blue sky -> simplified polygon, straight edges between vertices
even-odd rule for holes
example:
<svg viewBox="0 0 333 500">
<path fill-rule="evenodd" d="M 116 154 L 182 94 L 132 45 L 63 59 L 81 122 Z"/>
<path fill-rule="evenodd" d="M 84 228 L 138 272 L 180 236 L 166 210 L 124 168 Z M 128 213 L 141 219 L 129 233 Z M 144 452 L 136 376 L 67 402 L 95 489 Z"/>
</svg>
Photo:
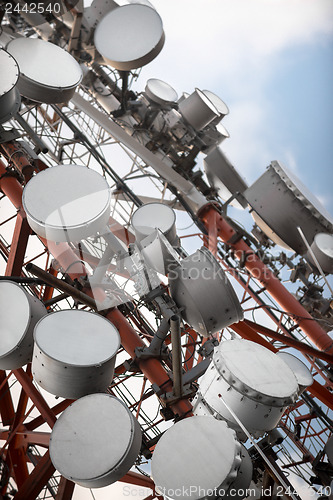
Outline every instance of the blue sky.
<svg viewBox="0 0 333 500">
<path fill-rule="evenodd" d="M 329 211 L 333 213 L 333 201 L 331 193 L 333 144 L 330 136 L 333 126 L 333 99 L 331 90 L 333 86 L 333 3 L 326 0 L 215 0 L 205 1 L 201 0 L 155 0 L 154 4 L 164 23 L 166 38 L 165 47 L 157 58 L 143 69 L 136 86 L 141 91 L 149 77 L 161 78 L 171 84 L 180 95 L 183 91 L 192 92 L 195 87 L 212 90 L 222 98 L 229 107 L 230 113 L 223 122 L 232 137 L 223 142 L 222 149 L 249 183 L 257 179 L 271 160 L 279 160 L 295 172 L 308 187 L 319 197 Z"/>
</svg>

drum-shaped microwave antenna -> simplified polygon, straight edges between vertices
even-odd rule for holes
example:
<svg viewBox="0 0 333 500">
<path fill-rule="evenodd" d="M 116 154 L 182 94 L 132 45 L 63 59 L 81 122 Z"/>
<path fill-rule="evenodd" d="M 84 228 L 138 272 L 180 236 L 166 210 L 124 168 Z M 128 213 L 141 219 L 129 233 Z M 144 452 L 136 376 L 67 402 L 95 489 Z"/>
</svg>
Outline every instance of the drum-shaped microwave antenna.
<svg viewBox="0 0 333 500">
<path fill-rule="evenodd" d="M 180 264 L 180 257 L 164 235 L 158 228 L 152 234 L 148 236 L 140 242 L 141 253 L 144 258 L 144 260 L 148 267 L 162 274 L 166 275 L 176 269 Z"/>
<path fill-rule="evenodd" d="M 114 9 L 107 14 L 105 16 L 96 27 L 94 38 L 94 42 L 97 50 L 103 57 L 106 63 L 118 70 L 129 71 L 143 66 L 149 63 L 159 54 L 163 47 L 165 38 L 162 21 L 158 13 L 152 8 L 146 5 L 138 4 L 128 4 Z"/>
<path fill-rule="evenodd" d="M 111 195 L 107 181 L 100 174 L 93 170 L 79 165 L 58 165 L 42 171 L 30 179 L 23 191 L 23 205 L 26 212 L 29 225 L 39 235 L 51 241 L 77 241 L 93 235 L 99 231 L 103 231 L 109 219 Z"/>
<path fill-rule="evenodd" d="M 315 234 L 315 236 L 313 241 L 311 245 L 311 249 L 319 265 L 324 272 L 328 274 L 333 274 L 333 234 L 321 233 Z M 317 266 L 312 254 L 309 250 L 305 255 L 306 260 L 310 263 L 316 268 Z"/>
<path fill-rule="evenodd" d="M 134 230 L 137 242 L 141 242 L 145 238 L 155 232 L 156 228 L 160 230 L 168 240 L 171 245 L 178 246 L 179 240 L 176 231 L 176 215 L 172 208 L 162 203 L 154 203 L 148 203 L 141 206 L 133 213 L 131 223 Z"/>
<path fill-rule="evenodd" d="M 225 327 L 237 322 L 243 318 L 243 312 L 236 294 L 233 288 L 220 265 L 208 249 L 203 247 L 181 261 L 181 266 L 170 272 L 169 277 L 170 292 L 173 299 L 179 308 L 182 308 L 182 316 L 185 321 L 200 334 L 206 337 L 220 330 Z"/>
<path fill-rule="evenodd" d="M 212 362 L 199 382 L 199 393 L 198 402 L 193 406 L 196 414 L 207 414 L 215 412 L 222 418 L 243 437 L 243 432 L 228 408 L 230 408 L 249 432 L 257 436 L 263 435 L 264 432 L 271 430 L 277 425 L 286 407 L 296 401 L 298 394 L 298 384 L 294 373 L 282 359 L 272 352 L 259 344 L 245 340 L 235 339 L 221 342 L 215 349 Z M 201 395 L 204 405 L 200 400 Z"/>
<path fill-rule="evenodd" d="M 50 314 L 38 322 L 35 328 L 34 337 L 35 343 L 33 357 L 32 370 L 35 381 L 44 389 L 57 396 L 74 399 L 96 392 L 104 392 L 113 379 L 116 355 L 120 345 L 120 336 L 114 325 L 104 317 L 93 313 L 81 310 L 62 310 Z"/>
<path fill-rule="evenodd" d="M 7 49 L 14 57 L 18 63 L 20 71 L 20 75 L 18 83 L 19 90 L 22 95 L 34 101 L 52 104 L 67 102 L 73 95 L 76 88 L 82 80 L 82 72 L 80 67 L 76 60 L 67 52 L 58 46 L 49 42 L 36 38 L 29 38 L 21 37 L 13 40 L 8 44 Z"/>
<path fill-rule="evenodd" d="M 300 225 L 307 241 L 311 244 L 316 234 L 324 232 L 333 233 L 333 219 L 313 194 L 302 184 L 300 180 L 277 161 L 273 161 L 264 174 L 243 193 L 249 205 L 253 208 L 252 215 L 257 224 L 269 238 L 276 243 L 302 255 L 306 252 L 307 248 L 297 229 Z"/>
<path fill-rule="evenodd" d="M 158 79 L 152 78 L 147 81 L 145 89 L 145 93 L 148 98 L 152 101 L 163 106 L 172 103 L 176 102 L 178 98 L 177 92 L 167 83 L 163 81 Z"/>
<path fill-rule="evenodd" d="M 1 69 L 0 76 L 0 124 L 4 123 L 13 117 L 14 114 L 18 111 L 21 101 L 17 85 L 19 77 L 19 67 L 14 57 L 3 49 L 0 49 L 0 65 Z"/>
<path fill-rule="evenodd" d="M 235 199 L 230 204 L 239 208 L 247 208 L 247 203 L 243 195 L 243 193 L 248 187 L 246 183 L 233 166 L 220 148 L 216 147 L 210 151 L 210 152 L 203 160 L 205 172 L 209 183 L 218 193 L 221 198 L 225 201 L 229 199 L 233 195 L 235 195 Z"/>
<path fill-rule="evenodd" d="M 177 496 L 171 492 L 182 491 L 188 491 L 188 499 L 195 500 L 206 498 L 209 491 L 215 490 L 221 494 L 228 490 L 237 476 L 241 463 L 241 444 L 237 441 L 234 431 L 227 427 L 225 422 L 217 420 L 212 417 L 194 416 L 179 421 L 165 432 L 159 440 L 153 453 L 152 464 L 152 477 L 160 492 L 168 498 L 176 500 Z"/>
<path fill-rule="evenodd" d="M 313 379 L 311 372 L 303 362 L 295 356 L 289 353 L 283 351 L 279 351 L 276 355 L 280 357 L 290 368 L 293 372 L 296 378 L 299 388 L 299 392 L 298 390 L 299 395 L 303 393 L 306 388 L 312 385 Z"/>
<path fill-rule="evenodd" d="M 109 485 L 117 481 L 126 474 L 133 465 L 139 453 L 141 444 L 141 430 L 139 424 L 124 403 L 116 398 L 107 394 L 91 394 L 72 403 L 60 416 L 53 428 L 50 439 L 50 458 L 56 469 L 66 478 L 82 486 L 90 488 L 97 488 Z M 93 424 L 93 432 L 90 432 Z"/>
<path fill-rule="evenodd" d="M 18 285 L 13 282 L 4 280 L 0 282 L 0 312 L 1 324 L 0 347 L 0 369 L 5 370 L 12 370 L 23 366 L 31 361 L 33 349 L 33 331 L 35 324 L 48 313 L 43 304 L 37 298 L 26 292 L 24 288 Z"/>
<path fill-rule="evenodd" d="M 196 131 L 200 131 L 204 128 L 214 120 L 220 116 L 219 112 L 215 106 L 209 98 L 200 90 L 197 87 L 194 92 L 184 99 L 179 102 L 179 111 L 182 115 L 186 122 L 190 124 Z"/>
<path fill-rule="evenodd" d="M 219 117 L 215 119 L 217 123 L 224 118 L 224 116 L 228 115 L 229 113 L 229 109 L 228 107 L 221 98 L 214 93 L 208 90 L 203 90 L 202 92 L 204 93 L 209 100 L 213 103 L 217 110 L 219 114 Z"/>
<path fill-rule="evenodd" d="M 84 20 L 91 28 L 95 28 L 96 26 L 108 12 L 119 6 L 114 0 L 93 0 L 90 6 L 84 9 Z"/>
</svg>

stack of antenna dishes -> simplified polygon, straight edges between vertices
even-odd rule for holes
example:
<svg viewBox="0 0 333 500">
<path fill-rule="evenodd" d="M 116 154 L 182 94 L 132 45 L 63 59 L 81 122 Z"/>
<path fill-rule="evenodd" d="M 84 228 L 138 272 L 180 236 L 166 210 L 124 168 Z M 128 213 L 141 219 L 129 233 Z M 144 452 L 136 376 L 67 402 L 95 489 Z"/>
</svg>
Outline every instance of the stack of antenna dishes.
<svg viewBox="0 0 333 500">
<path fill-rule="evenodd" d="M 93 235 L 100 231 L 104 231 L 109 220 L 111 196 L 109 187 L 104 177 L 95 171 L 79 165 L 58 165 L 42 171 L 30 179 L 23 191 L 23 204 L 29 225 L 38 235 L 51 241 L 60 242 L 65 241 L 76 242 Z"/>
<path fill-rule="evenodd" d="M 204 159 L 204 167 L 207 178 L 210 185 L 212 187 L 216 190 L 219 196 L 225 201 L 229 200 L 233 195 L 234 199 L 230 203 L 237 208 L 247 208 L 247 202 L 243 195 L 248 186 L 241 176 L 239 174 L 219 147 L 214 147 Z"/>
<path fill-rule="evenodd" d="M 243 312 L 236 294 L 219 263 L 208 249 L 202 247 L 193 254 L 183 259 L 180 263 L 169 275 L 170 292 L 173 299 L 182 312 L 181 313 L 184 320 L 199 333 L 206 337 L 230 325 L 239 321 L 243 318 Z"/>
<path fill-rule="evenodd" d="M 32 358 L 33 348 L 33 331 L 36 324 L 39 320 L 47 314 L 46 308 L 37 298 L 29 293 L 22 287 L 11 281 L 0 281 L 0 311 L 1 325 L 0 348 L 0 369 L 5 370 L 11 370 L 19 368 L 30 362 Z"/>
<path fill-rule="evenodd" d="M 80 66 L 70 54 L 56 45 L 37 38 L 31 38 L 21 37 L 11 40 L 7 46 L 7 50 L 16 60 L 20 70 L 20 74 L 18 82 L 18 89 L 23 96 L 34 101 L 52 104 L 68 102 L 74 94 L 75 90 L 82 80 L 82 72 Z"/>
<path fill-rule="evenodd" d="M 63 310 L 46 315 L 36 324 L 34 335 L 34 347 L 32 367 L 32 371 L 35 381 L 43 388 L 54 395 L 72 399 L 76 399 L 88 394 L 106 391 L 113 378 L 116 355 L 120 345 L 120 336 L 113 324 L 105 318 L 97 314 L 81 310 Z"/>
<path fill-rule="evenodd" d="M 141 443 L 141 430 L 139 424 L 125 404 L 113 396 L 106 394 L 91 394 L 80 399 L 73 403 L 63 412 L 53 427 L 50 439 L 50 458 L 56 469 L 66 478 L 84 487 L 91 488 L 97 488 L 107 486 L 121 479 L 133 465 L 140 451 Z M 91 433 L 92 422 L 95 426 Z"/>
<path fill-rule="evenodd" d="M 94 43 L 96 48 L 104 59 L 105 63 L 120 71 L 129 71 L 143 66 L 149 63 L 159 54 L 163 47 L 165 39 L 162 21 L 159 15 L 154 9 L 149 6 L 137 3 L 125 5 L 115 8 L 108 12 L 100 21 L 97 25 L 94 35 Z"/>
<path fill-rule="evenodd" d="M 20 104 L 20 95 L 18 90 L 19 70 L 18 64 L 12 55 L 3 49 L 0 49 L 0 65 L 1 69 L 0 78 L 0 125 L 13 117 L 18 111 Z"/>
<path fill-rule="evenodd" d="M 286 362 L 281 355 L 277 355 L 259 344 L 247 340 L 235 339 L 222 342 L 215 348 L 211 364 L 199 382 L 199 390 L 194 405 L 194 413 L 200 415 L 215 415 L 219 418 L 226 420 L 229 426 L 235 429 L 240 438 L 246 440 L 248 432 L 257 437 L 276 427 L 286 407 L 295 402 L 305 384 L 310 385 L 312 381 L 312 377 L 305 365 L 300 365 L 294 360 Z"/>
<path fill-rule="evenodd" d="M 256 223 L 271 240 L 283 247 L 293 250 L 303 256 L 307 251 L 307 246 L 297 228 L 300 227 L 309 245 L 313 243 L 316 234 L 321 233 L 332 235 L 333 231 L 333 219 L 319 202 L 294 174 L 290 172 L 277 161 L 273 161 L 264 174 L 243 193 L 248 203 L 252 208 L 252 215 Z M 322 243 L 321 237 L 318 243 L 313 244 L 319 246 L 320 259 L 326 268 L 326 262 L 328 256 L 328 268 L 331 269 L 332 259 L 332 249 L 326 250 L 326 243 Z M 321 245 L 325 250 L 321 251 Z"/>
<path fill-rule="evenodd" d="M 196 500 L 212 497 L 227 498 L 228 491 L 232 490 L 239 493 L 243 490 L 244 494 L 236 497 L 240 499 L 243 498 L 252 478 L 252 464 L 245 448 L 240 445 L 233 430 L 227 427 L 226 423 L 209 416 L 195 416 L 181 420 L 165 432 L 157 444 L 153 454 L 152 463 L 152 476 L 158 491 L 166 498 L 177 499 L 177 492 L 187 492 L 186 497 Z"/>
</svg>

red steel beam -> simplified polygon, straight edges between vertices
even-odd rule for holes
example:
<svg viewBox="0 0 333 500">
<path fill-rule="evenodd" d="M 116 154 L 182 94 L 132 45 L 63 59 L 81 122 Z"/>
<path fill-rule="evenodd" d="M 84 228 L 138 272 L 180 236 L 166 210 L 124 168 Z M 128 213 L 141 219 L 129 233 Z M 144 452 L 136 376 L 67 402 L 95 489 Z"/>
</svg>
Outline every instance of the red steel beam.
<svg viewBox="0 0 333 500">
<path fill-rule="evenodd" d="M 82 263 L 78 262 L 76 255 L 67 243 L 56 243 L 41 239 L 55 258 L 72 279 L 78 278 L 87 274 Z M 109 312 L 106 317 L 118 328 L 123 346 L 133 359 L 136 359 L 135 351 L 136 347 L 145 347 L 145 343 L 118 309 L 114 309 Z M 155 359 L 138 360 L 138 363 L 141 370 L 151 382 L 159 385 L 163 385 L 164 392 L 172 392 L 172 382 L 168 374 L 160 361 Z M 21 205 L 22 191 L 22 187 L 16 179 L 12 179 L 4 176 L 0 181 L 0 188 L 15 205 L 16 202 L 18 209 Z M 192 406 L 188 400 L 180 400 L 171 406 L 175 412 L 181 415 L 187 414 L 191 412 Z M 0 163 L 0 178 L 5 166 Z M 7 183 L 8 178 L 15 183 L 11 182 L 8 188 Z M 18 371 L 14 371 L 18 373 L 21 378 L 24 376 Z"/>
<path fill-rule="evenodd" d="M 76 484 L 62 476 L 60 480 L 57 493 L 55 499 L 58 500 L 71 500 L 74 491 L 75 485 Z"/>
<path fill-rule="evenodd" d="M 22 268 L 24 261 L 26 249 L 31 230 L 26 218 L 25 213 L 20 209 L 17 215 L 16 221 L 11 244 L 9 255 L 6 268 L 5 275 L 10 276 L 20 276 L 21 274 Z"/>
<path fill-rule="evenodd" d="M 321 359 L 333 365 L 333 354 L 329 354 L 322 351 L 316 349 L 302 342 L 274 331 L 262 325 L 253 322 L 247 319 L 244 319 L 244 323 L 252 328 L 257 331 L 273 339 L 281 342 L 288 346 L 293 347 L 313 357 Z"/>
<path fill-rule="evenodd" d="M 49 455 L 48 450 L 43 457 L 39 461 L 31 473 L 22 486 L 18 491 L 15 496 L 15 500 L 35 500 L 41 491 L 47 483 L 55 471 L 55 469 L 51 461 Z"/>
<path fill-rule="evenodd" d="M 1 386 L 0 393 L 0 411 L 3 425 L 10 425 L 13 423 L 15 416 L 15 412 L 13 403 L 6 374 L 6 372 L 0 369 L 0 382 Z"/>
<path fill-rule="evenodd" d="M 303 307 L 297 300 L 284 286 L 280 281 L 273 273 L 261 260 L 244 240 L 243 238 L 237 238 L 236 232 L 231 226 L 217 211 L 215 205 L 209 204 L 200 210 L 199 215 L 209 231 L 210 225 L 213 224 L 217 226 L 218 236 L 233 249 L 237 258 L 241 261 L 245 256 L 245 266 L 252 276 L 259 281 L 286 312 L 296 319 L 297 324 L 318 348 L 326 352 L 333 353 L 333 341 L 329 336 Z"/>
</svg>

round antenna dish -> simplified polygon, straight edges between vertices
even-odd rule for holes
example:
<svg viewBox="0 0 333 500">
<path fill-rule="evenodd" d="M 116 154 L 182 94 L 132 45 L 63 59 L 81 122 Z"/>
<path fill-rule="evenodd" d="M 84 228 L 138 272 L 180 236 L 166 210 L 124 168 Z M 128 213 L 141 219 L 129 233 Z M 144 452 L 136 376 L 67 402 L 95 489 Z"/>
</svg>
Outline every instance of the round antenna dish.
<svg viewBox="0 0 333 500">
<path fill-rule="evenodd" d="M 163 106 L 177 101 L 178 95 L 176 91 L 167 83 L 161 80 L 157 79 L 148 79 L 145 89 L 145 93 L 150 100 L 154 102 Z"/>
<path fill-rule="evenodd" d="M 237 475 L 241 462 L 241 446 L 232 430 L 227 427 L 226 423 L 212 417 L 194 416 L 179 421 L 165 432 L 159 440 L 153 453 L 152 464 L 152 477 L 159 490 L 166 498 L 177 499 L 172 492 L 178 491 L 188 491 L 188 499 L 195 500 L 207 498 L 206 493 L 216 489 L 217 492 L 227 491 Z"/>
<path fill-rule="evenodd" d="M 185 99 L 179 102 L 179 111 L 182 115 L 186 122 L 190 124 L 196 131 L 200 131 L 204 128 L 214 120 L 220 116 L 218 111 L 214 105 L 208 97 L 200 90 L 196 88 L 194 92 Z"/>
<path fill-rule="evenodd" d="M 181 266 L 170 272 L 169 277 L 170 292 L 173 299 L 179 308 L 183 308 L 181 315 L 185 321 L 200 334 L 207 337 L 223 328 L 239 321 L 243 318 L 243 312 L 236 294 L 219 263 L 210 252 L 210 251 L 203 247 L 181 261 Z"/>
<path fill-rule="evenodd" d="M 118 70 L 129 71 L 143 66 L 149 63 L 159 54 L 163 47 L 165 38 L 162 21 L 158 13 L 149 6 L 140 4 L 129 4 L 114 9 L 105 16 L 96 27 L 94 38 L 95 45 L 98 51 L 103 57 L 106 63 Z"/>
<path fill-rule="evenodd" d="M 84 9 L 84 19 L 88 24 L 91 28 L 95 28 L 96 26 L 108 12 L 119 6 L 114 0 L 93 0 L 90 6 Z"/>
<path fill-rule="evenodd" d="M 51 241 L 79 241 L 95 234 L 99 231 L 103 231 L 109 219 L 111 195 L 106 180 L 94 170 L 79 165 L 59 165 L 47 169 L 40 172 L 29 181 L 23 191 L 23 205 L 26 212 L 29 225 L 39 235 Z"/>
<path fill-rule="evenodd" d="M 19 77 L 19 68 L 15 59 L 7 52 L 3 49 L 0 49 L 0 66 L 2 69 L 0 75 L 0 124 L 4 123 L 12 118 L 14 114 L 16 114 L 19 108 L 21 102 L 19 92 L 17 88 L 17 85 Z"/>
<path fill-rule="evenodd" d="M 55 468 L 66 478 L 82 486 L 89 488 L 97 488 L 107 486 L 121 479 L 133 465 L 138 455 L 141 445 L 141 430 L 138 423 L 124 403 L 114 397 L 107 394 L 91 394 L 72 403 L 60 416 L 53 428 L 50 439 L 50 458 Z M 94 425 L 94 431 L 90 432 L 92 425 Z"/>
<path fill-rule="evenodd" d="M 43 304 L 35 297 L 26 292 L 24 288 L 10 281 L 0 281 L 0 312 L 1 324 L 0 347 L 0 369 L 5 370 L 11 370 L 19 368 L 30 362 L 32 358 L 33 346 L 33 330 L 35 325 L 47 312 Z"/>
<path fill-rule="evenodd" d="M 178 237 L 176 231 L 176 215 L 172 208 L 162 203 L 157 203 L 153 202 L 141 206 L 133 213 L 131 223 L 135 233 L 136 239 L 139 242 L 159 229 L 167 239 L 171 245 L 178 246 Z"/>
<path fill-rule="evenodd" d="M 295 376 L 298 383 L 299 389 L 299 395 L 303 393 L 306 388 L 313 384 L 313 378 L 311 372 L 304 363 L 295 356 L 287 352 L 279 351 L 277 354 L 289 367 L 293 372 Z"/>
<path fill-rule="evenodd" d="M 22 95 L 34 101 L 53 104 L 67 102 L 74 94 L 76 88 L 82 80 L 82 72 L 80 66 L 70 54 L 56 45 L 37 38 L 29 38 L 21 37 L 13 40 L 8 44 L 7 49 L 15 58 L 18 63 L 20 70 L 20 75 L 18 83 L 19 90 Z"/>
<path fill-rule="evenodd" d="M 298 384 L 293 372 L 283 360 L 265 347 L 247 340 L 235 339 L 221 342 L 214 352 L 213 361 L 199 382 L 199 391 L 205 403 L 222 418 L 227 420 L 228 424 L 243 436 L 243 432 L 230 412 L 227 407 L 233 411 L 248 431 L 258 437 L 265 432 L 273 429 L 278 423 L 283 413 L 284 408 L 295 401 L 298 395 Z"/>
<path fill-rule="evenodd" d="M 238 208 L 247 208 L 247 203 L 242 194 L 248 187 L 246 183 L 224 154 L 220 148 L 216 147 L 204 158 L 204 167 L 207 178 L 210 185 L 212 187 L 216 190 L 221 198 L 225 201 L 229 199 L 233 195 L 235 195 L 235 199 L 230 204 Z"/>
<path fill-rule="evenodd" d="M 303 255 L 308 249 L 296 228 L 300 226 L 308 242 L 312 242 L 316 234 L 323 232 L 333 233 L 333 219 L 317 199 L 301 182 L 293 173 L 289 171 L 278 162 L 274 160 L 264 174 L 243 193 L 249 205 L 253 208 L 252 215 L 257 224 L 273 242 Z"/>
<path fill-rule="evenodd" d="M 325 273 L 329 274 L 333 274 L 333 234 L 321 233 L 315 234 L 315 236 L 313 241 L 311 245 L 311 249 L 315 256 L 321 268 Z M 311 263 L 316 269 L 317 265 L 311 253 L 308 250 L 305 256 L 306 260 Z"/>
<path fill-rule="evenodd" d="M 32 368 L 35 381 L 43 388 L 54 395 L 66 398 L 76 399 L 91 393 L 105 391 L 113 379 L 116 355 L 120 345 L 120 337 L 118 331 L 110 321 L 97 314 L 81 310 L 62 310 L 48 315 L 38 322 L 35 328 L 34 339 L 35 341 Z"/>
<path fill-rule="evenodd" d="M 167 275 L 171 271 L 176 269 L 180 264 L 180 257 L 160 230 L 156 229 L 152 234 L 148 236 L 140 242 L 141 253 L 143 256 L 145 261 L 148 266 L 161 274 Z"/>
<path fill-rule="evenodd" d="M 190 94 L 186 92 L 183 92 L 181 96 L 179 98 L 177 102 L 178 102 L 178 104 L 182 102 L 182 101 L 190 96 Z"/>
<path fill-rule="evenodd" d="M 214 105 L 219 113 L 219 117 L 217 118 L 218 122 L 222 119 L 227 115 L 229 114 L 229 109 L 227 105 L 225 104 L 223 100 L 214 93 L 208 90 L 204 90 L 202 91 L 206 96 Z"/>
</svg>

